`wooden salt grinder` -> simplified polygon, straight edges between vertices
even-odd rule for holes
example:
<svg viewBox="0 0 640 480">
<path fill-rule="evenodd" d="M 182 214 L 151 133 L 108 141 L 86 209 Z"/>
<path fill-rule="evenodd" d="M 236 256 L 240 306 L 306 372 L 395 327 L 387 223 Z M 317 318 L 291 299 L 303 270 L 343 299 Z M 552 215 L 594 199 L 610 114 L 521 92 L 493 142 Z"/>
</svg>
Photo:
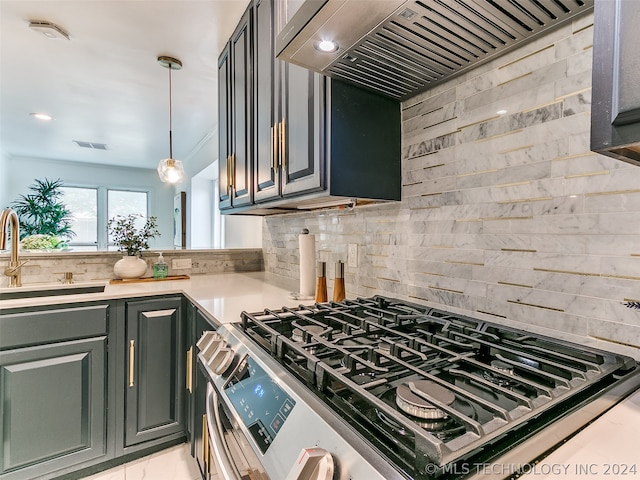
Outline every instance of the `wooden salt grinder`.
<svg viewBox="0 0 640 480">
<path fill-rule="evenodd" d="M 315 301 L 320 303 L 323 302 L 327 302 L 328 298 L 327 294 L 326 271 L 326 262 L 319 261 L 317 264 L 317 279 L 315 297 Z"/>
</svg>

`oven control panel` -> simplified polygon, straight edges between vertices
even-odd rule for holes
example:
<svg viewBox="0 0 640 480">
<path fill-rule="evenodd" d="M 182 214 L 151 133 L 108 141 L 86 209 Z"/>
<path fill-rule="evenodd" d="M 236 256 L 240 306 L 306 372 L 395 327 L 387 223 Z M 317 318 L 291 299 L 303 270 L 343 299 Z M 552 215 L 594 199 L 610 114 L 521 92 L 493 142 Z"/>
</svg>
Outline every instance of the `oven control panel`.
<svg viewBox="0 0 640 480">
<path fill-rule="evenodd" d="M 263 454 L 266 452 L 292 411 L 295 405 L 295 401 L 281 389 L 278 384 L 249 356 L 245 356 L 228 380 L 224 388 L 224 393 L 233 406 Z"/>
</svg>

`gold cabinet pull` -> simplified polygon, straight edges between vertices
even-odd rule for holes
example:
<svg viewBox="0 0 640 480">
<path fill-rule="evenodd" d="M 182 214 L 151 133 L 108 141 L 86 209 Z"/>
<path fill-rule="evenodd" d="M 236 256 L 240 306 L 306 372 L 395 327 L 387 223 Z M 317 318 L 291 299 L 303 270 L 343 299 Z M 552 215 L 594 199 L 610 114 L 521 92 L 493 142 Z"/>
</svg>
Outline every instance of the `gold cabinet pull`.
<svg viewBox="0 0 640 480">
<path fill-rule="evenodd" d="M 280 123 L 280 150 L 282 170 L 286 170 L 286 132 L 285 121 L 284 117 Z"/>
<path fill-rule="evenodd" d="M 130 339 L 129 344 L 129 387 L 134 387 L 134 378 L 135 356 L 135 341 Z"/>
<path fill-rule="evenodd" d="M 231 156 L 228 156 L 226 160 L 227 169 L 227 190 L 230 195 L 231 183 Z"/>
<path fill-rule="evenodd" d="M 204 467 L 205 473 L 208 474 L 210 470 L 209 469 L 209 451 L 208 453 L 209 445 L 207 417 L 208 415 L 204 414 L 202 420 L 202 442 L 203 446 L 202 451 Z"/>
<path fill-rule="evenodd" d="M 188 350 L 186 356 L 186 389 L 192 394 L 192 365 L 193 345 Z"/>
<path fill-rule="evenodd" d="M 278 128 L 276 123 L 271 128 L 271 145 L 272 165 L 273 171 L 277 170 L 278 166 Z"/>
<path fill-rule="evenodd" d="M 234 152 L 231 156 L 231 184 L 232 188 L 235 188 L 236 170 L 235 172 L 236 166 L 236 159 L 235 154 Z"/>
</svg>

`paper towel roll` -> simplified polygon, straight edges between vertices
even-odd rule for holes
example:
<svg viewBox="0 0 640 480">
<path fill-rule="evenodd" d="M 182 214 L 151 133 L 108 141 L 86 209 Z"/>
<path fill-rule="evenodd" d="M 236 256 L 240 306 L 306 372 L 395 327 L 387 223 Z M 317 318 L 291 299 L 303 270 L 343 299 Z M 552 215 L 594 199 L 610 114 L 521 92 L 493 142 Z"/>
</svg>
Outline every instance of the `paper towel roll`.
<svg viewBox="0 0 640 480">
<path fill-rule="evenodd" d="M 316 280 L 315 269 L 316 265 L 315 254 L 315 235 L 303 232 L 299 236 L 300 273 L 300 297 L 303 298 L 307 297 L 314 298 L 315 294 L 315 284 Z"/>
</svg>

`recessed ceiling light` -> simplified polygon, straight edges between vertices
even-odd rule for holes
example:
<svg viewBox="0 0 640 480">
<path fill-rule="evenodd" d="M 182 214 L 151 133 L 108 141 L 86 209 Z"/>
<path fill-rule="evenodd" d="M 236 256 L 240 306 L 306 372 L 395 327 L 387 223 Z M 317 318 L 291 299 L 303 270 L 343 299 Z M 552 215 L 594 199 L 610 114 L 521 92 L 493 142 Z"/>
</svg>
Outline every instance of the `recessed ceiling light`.
<svg viewBox="0 0 640 480">
<path fill-rule="evenodd" d="M 496 114 L 501 115 L 503 115 L 507 113 L 507 110 L 503 109 L 496 111 Z"/>
<path fill-rule="evenodd" d="M 337 51 L 339 47 L 337 42 L 329 40 L 322 40 L 320 41 L 319 41 L 314 44 L 314 48 L 315 48 L 320 51 L 329 53 Z"/>
<path fill-rule="evenodd" d="M 44 113 L 35 112 L 29 114 L 40 120 L 42 120 L 49 121 L 53 119 L 53 117 L 49 115 Z"/>
</svg>

